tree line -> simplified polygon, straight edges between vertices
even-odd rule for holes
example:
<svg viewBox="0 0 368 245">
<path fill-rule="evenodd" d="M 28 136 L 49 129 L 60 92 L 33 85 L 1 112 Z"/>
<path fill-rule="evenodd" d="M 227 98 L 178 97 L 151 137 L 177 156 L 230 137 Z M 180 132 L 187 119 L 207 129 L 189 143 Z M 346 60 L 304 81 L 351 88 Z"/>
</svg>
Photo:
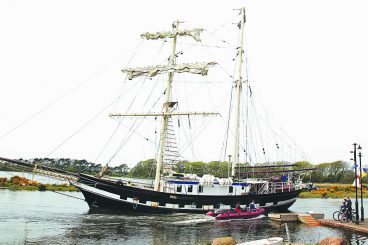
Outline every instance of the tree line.
<svg viewBox="0 0 368 245">
<path fill-rule="evenodd" d="M 295 162 L 295 168 L 316 168 L 316 170 L 310 172 L 304 179 L 305 182 L 322 183 L 353 183 L 355 174 L 352 164 L 342 161 L 327 162 L 314 165 L 306 161 Z M 208 162 L 198 161 L 193 162 L 185 161 L 178 161 L 180 162 L 172 166 L 172 170 L 178 173 L 189 173 L 196 174 L 200 176 L 204 174 L 210 174 L 219 177 L 229 177 L 229 163 L 224 161 L 212 161 Z M 52 158 L 36 158 L 28 161 L 33 163 L 37 163 L 41 165 L 57 168 L 71 172 L 91 174 L 94 175 L 100 172 L 102 168 L 101 164 L 97 164 L 83 160 L 78 160 L 66 158 L 60 158 L 56 159 Z M 148 159 L 143 161 L 139 161 L 134 167 L 130 168 L 124 163 L 114 167 L 109 167 L 105 175 L 120 177 L 127 176 L 127 177 L 144 178 L 154 178 L 156 169 L 156 159 Z M 273 163 L 263 163 L 255 164 L 256 166 L 275 165 L 280 165 L 291 164 L 287 162 L 277 162 Z M 13 171 L 15 166 L 13 164 L 11 168 L 9 168 L 9 164 L 0 164 L 0 170 L 4 171 Z M 250 165 L 242 163 L 241 166 L 245 167 Z M 283 168 L 273 168 L 273 170 L 280 170 Z M 266 171 L 266 169 L 262 169 L 261 171 Z"/>
<path fill-rule="evenodd" d="M 294 162 L 296 163 L 295 169 L 315 168 L 316 170 L 310 172 L 304 179 L 305 182 L 322 183 L 351 183 L 354 181 L 355 173 L 352 164 L 342 161 L 338 161 L 316 164 L 312 164 L 307 161 Z M 211 174 L 218 177 L 228 177 L 229 173 L 229 162 L 217 161 L 205 162 L 199 161 L 193 162 L 185 161 L 181 161 L 175 166 L 173 166 L 173 170 L 179 173 L 191 173 L 199 175 L 206 174 Z M 156 160 L 154 159 L 147 160 L 138 162 L 128 173 L 129 177 L 149 178 L 153 178 L 155 173 L 156 165 Z M 291 164 L 286 162 L 276 162 L 271 164 L 273 165 L 280 165 Z M 262 166 L 271 165 L 270 163 L 259 163 L 254 166 Z M 273 170 L 281 170 L 284 168 L 280 167 L 281 168 L 273 168 Z M 249 166 L 248 164 L 240 164 L 244 167 Z M 266 169 L 262 169 L 262 171 L 266 171 Z"/>
<path fill-rule="evenodd" d="M 88 162 L 87 160 L 80 160 L 65 158 L 34 158 L 36 159 L 25 160 L 30 163 L 64 170 L 69 172 L 78 173 L 84 173 L 88 174 L 95 175 L 100 172 L 102 168 L 102 164 L 96 164 L 92 162 Z M 129 167 L 124 163 L 114 167 L 109 167 L 106 173 L 107 175 L 120 177 L 121 176 L 128 176 Z M 30 170 L 28 169 L 21 168 L 17 165 L 13 164 L 8 164 L 0 163 L 0 171 L 17 171 Z M 23 159 L 17 159 L 23 161 Z"/>
</svg>

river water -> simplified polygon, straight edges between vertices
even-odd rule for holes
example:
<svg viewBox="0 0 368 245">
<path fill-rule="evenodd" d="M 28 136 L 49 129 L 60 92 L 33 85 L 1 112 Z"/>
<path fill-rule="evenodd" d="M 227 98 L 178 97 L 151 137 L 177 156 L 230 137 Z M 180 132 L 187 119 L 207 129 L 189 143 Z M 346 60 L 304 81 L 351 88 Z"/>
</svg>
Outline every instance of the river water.
<svg viewBox="0 0 368 245">
<path fill-rule="evenodd" d="M 0 188 L 0 244 L 136 244 L 205 244 L 215 238 L 223 236 L 233 236 L 237 242 L 241 242 L 275 236 L 286 237 L 285 227 L 280 227 L 280 223 L 266 219 L 230 221 L 220 222 L 212 220 L 204 215 L 190 214 L 154 215 L 131 215 L 89 214 L 87 202 L 52 192 L 28 191 L 11 191 Z M 328 236 L 337 236 L 345 238 L 353 244 L 368 244 L 368 237 L 361 234 L 343 230 L 324 227 L 311 227 L 297 223 L 287 223 L 292 241 L 314 244 Z M 326 217 L 330 218 L 333 212 L 340 204 L 342 200 L 332 199 L 298 199 L 290 209 L 291 211 L 302 212 L 312 211 L 325 213 Z M 79 198 L 83 198 L 82 193 L 64 193 Z"/>
</svg>

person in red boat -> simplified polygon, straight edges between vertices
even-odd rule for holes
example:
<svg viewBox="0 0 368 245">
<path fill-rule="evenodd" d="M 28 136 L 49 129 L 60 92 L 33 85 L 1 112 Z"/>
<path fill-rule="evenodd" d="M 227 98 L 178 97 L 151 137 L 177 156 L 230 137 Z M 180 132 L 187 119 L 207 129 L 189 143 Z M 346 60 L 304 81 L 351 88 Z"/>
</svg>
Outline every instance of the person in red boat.
<svg viewBox="0 0 368 245">
<path fill-rule="evenodd" d="M 237 213 L 242 212 L 241 207 L 239 202 L 237 202 L 235 210 Z"/>
<path fill-rule="evenodd" d="M 256 206 L 254 201 L 253 199 L 249 206 L 249 208 L 251 211 L 255 211 L 256 210 Z"/>
</svg>

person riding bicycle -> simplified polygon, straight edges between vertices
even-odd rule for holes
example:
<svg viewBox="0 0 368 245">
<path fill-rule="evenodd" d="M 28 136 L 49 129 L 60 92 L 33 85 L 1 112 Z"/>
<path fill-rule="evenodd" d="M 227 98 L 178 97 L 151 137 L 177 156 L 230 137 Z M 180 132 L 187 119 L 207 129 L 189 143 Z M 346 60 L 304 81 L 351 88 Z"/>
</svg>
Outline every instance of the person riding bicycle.
<svg viewBox="0 0 368 245">
<path fill-rule="evenodd" d="M 344 213 L 346 213 L 347 209 L 346 202 L 346 198 L 344 198 L 344 199 L 341 206 L 340 207 L 340 211 Z"/>
<path fill-rule="evenodd" d="M 345 212 L 347 208 L 346 204 L 346 200 L 344 197 L 344 199 L 341 206 L 340 205 L 340 210 L 343 212 Z"/>
<path fill-rule="evenodd" d="M 346 212 L 348 219 L 352 220 L 352 203 L 350 199 L 348 198 L 350 197 L 347 197 L 343 200 L 345 200 Z"/>
</svg>

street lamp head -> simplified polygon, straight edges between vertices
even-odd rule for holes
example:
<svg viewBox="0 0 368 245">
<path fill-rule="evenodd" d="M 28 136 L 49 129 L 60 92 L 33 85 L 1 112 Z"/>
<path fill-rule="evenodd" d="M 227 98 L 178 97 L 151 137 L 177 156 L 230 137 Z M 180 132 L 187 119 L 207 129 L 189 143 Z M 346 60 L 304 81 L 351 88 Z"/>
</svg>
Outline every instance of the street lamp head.
<svg viewBox="0 0 368 245">
<path fill-rule="evenodd" d="M 362 147 L 359 145 L 357 149 L 360 150 L 362 150 Z"/>
</svg>

